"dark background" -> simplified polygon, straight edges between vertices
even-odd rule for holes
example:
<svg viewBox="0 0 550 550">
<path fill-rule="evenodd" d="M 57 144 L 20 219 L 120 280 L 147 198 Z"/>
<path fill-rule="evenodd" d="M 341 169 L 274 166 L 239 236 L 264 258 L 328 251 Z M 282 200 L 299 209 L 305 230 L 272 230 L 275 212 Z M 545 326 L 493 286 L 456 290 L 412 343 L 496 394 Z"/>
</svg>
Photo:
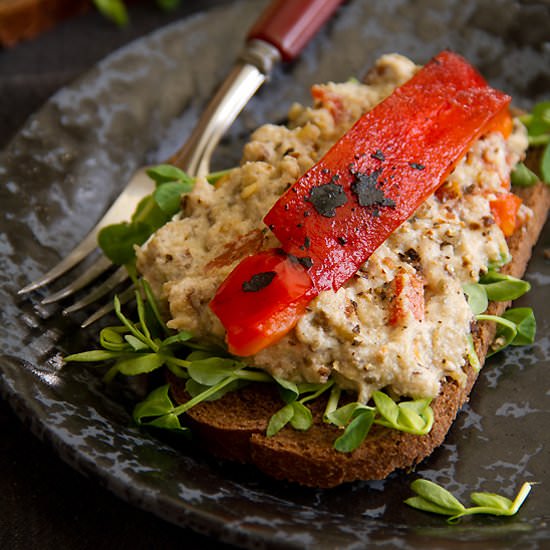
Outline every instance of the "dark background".
<svg viewBox="0 0 550 550">
<path fill-rule="evenodd" d="M 230 548 L 189 530 L 171 525 L 118 499 L 92 480 L 88 480 L 61 461 L 53 451 L 32 435 L 4 401 L 0 401 L 0 548 L 7 550 L 112 548 L 155 549 L 213 547 Z M 79 76 L 112 51 L 140 36 L 189 14 L 225 3 L 221 0 L 182 0 L 181 7 L 169 14 L 158 9 L 153 0 L 146 0 L 130 5 L 130 25 L 120 30 L 93 10 L 65 21 L 36 37 L 0 51 L 0 149 L 4 148 L 26 119 L 53 93 Z"/>
</svg>

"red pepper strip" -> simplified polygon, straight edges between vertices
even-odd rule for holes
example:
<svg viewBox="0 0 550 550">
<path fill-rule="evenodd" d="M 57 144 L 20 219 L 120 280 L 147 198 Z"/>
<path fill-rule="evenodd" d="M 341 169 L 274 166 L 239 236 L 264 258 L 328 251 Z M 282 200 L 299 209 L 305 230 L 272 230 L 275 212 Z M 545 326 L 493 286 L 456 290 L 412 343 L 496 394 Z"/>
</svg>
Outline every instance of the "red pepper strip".
<svg viewBox="0 0 550 550">
<path fill-rule="evenodd" d="M 460 57 L 444 51 L 383 102 L 362 117 L 346 135 L 276 203 L 264 220 L 277 236 L 290 257 L 281 256 L 279 252 L 267 251 L 243 260 L 220 287 L 210 306 L 226 328 L 230 352 L 243 356 L 256 353 L 285 335 L 295 324 L 309 301 L 322 290 L 337 289 L 349 279 L 374 251 L 440 184 L 477 137 L 505 121 L 509 97 L 488 87 L 482 77 Z M 276 270 L 277 276 L 257 292 L 244 291 L 243 285 L 255 277 Z"/>
<path fill-rule="evenodd" d="M 292 329 L 314 295 L 309 293 L 312 289 L 311 280 L 305 268 L 296 260 L 288 256 L 280 249 L 270 249 L 244 259 L 221 285 L 215 297 L 210 303 L 210 307 L 227 329 L 227 340 L 229 351 L 235 355 L 246 356 L 254 354 L 269 345 L 274 343 Z"/>
<path fill-rule="evenodd" d="M 503 111 L 507 111 L 510 97 L 489 87 L 478 73 L 458 55 L 444 51 L 384 101 L 362 117 L 328 152 L 320 161 L 303 176 L 280 198 L 264 219 L 289 254 L 310 259 L 312 266 L 308 272 L 317 290 L 338 290 L 399 225 L 409 218 L 425 199 L 436 190 L 470 146 Z"/>
</svg>

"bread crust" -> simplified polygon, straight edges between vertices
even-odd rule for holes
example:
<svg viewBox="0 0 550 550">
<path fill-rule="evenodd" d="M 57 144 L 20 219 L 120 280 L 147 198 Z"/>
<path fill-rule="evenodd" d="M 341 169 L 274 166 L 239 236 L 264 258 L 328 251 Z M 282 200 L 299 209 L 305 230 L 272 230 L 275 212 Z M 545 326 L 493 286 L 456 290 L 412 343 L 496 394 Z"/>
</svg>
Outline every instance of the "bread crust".
<svg viewBox="0 0 550 550">
<path fill-rule="evenodd" d="M 375 425 L 364 442 L 352 453 L 340 453 L 333 448 L 333 442 L 341 433 L 340 429 L 322 421 L 326 400 L 321 398 L 312 403 L 313 425 L 308 431 L 302 432 L 286 427 L 273 437 L 267 437 L 265 433 L 270 417 L 282 407 L 277 389 L 272 384 L 252 384 L 238 391 L 227 394 L 219 400 L 199 404 L 188 412 L 188 423 L 202 447 L 215 456 L 239 462 L 253 464 L 273 478 L 286 480 L 313 487 L 328 488 L 350 481 L 383 479 L 396 469 L 412 468 L 442 443 L 460 409 L 467 400 L 478 373 L 468 364 L 465 369 L 467 376 L 466 382 L 462 387 L 454 380 L 446 379 L 437 398 L 432 401 L 434 424 L 430 433 L 421 436 L 409 434 Z M 533 211 L 533 216 L 507 240 L 513 260 L 503 268 L 501 272 L 518 277 L 523 276 L 534 245 L 544 225 L 550 204 L 550 188 L 540 183 L 533 187 L 514 190 Z M 495 334 L 495 323 L 483 322 L 475 325 L 472 332 L 476 351 L 482 365 Z M 171 376 L 172 393 L 175 401 L 184 402 L 189 399 L 180 381 Z M 488 314 L 501 315 L 510 304 L 505 302 L 489 304 Z"/>
</svg>

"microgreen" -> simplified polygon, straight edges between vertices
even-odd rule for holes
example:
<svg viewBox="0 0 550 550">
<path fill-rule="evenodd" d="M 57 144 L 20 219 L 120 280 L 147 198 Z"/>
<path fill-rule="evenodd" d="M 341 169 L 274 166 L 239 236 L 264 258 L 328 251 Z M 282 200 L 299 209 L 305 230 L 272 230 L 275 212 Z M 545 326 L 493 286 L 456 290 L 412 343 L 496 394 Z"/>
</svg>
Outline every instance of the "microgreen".
<svg viewBox="0 0 550 550">
<path fill-rule="evenodd" d="M 100 13 L 105 17 L 120 27 L 127 25 L 128 21 L 128 15 L 124 0 L 94 0 L 94 4 Z"/>
<path fill-rule="evenodd" d="M 279 391 L 282 399 L 286 404 L 271 417 L 268 424 L 266 435 L 270 437 L 276 434 L 289 423 L 295 429 L 304 431 L 311 427 L 313 420 L 312 413 L 305 403 L 318 397 L 333 387 L 333 381 L 329 380 L 327 383 L 311 384 L 296 384 L 290 381 L 278 378 L 273 379 L 279 386 Z"/>
<path fill-rule="evenodd" d="M 375 415 L 374 411 L 366 409 L 361 409 L 350 422 L 344 431 L 344 433 L 335 440 L 334 447 L 337 451 L 345 453 L 351 452 L 358 448 L 367 436 L 374 421 Z"/>
<path fill-rule="evenodd" d="M 488 299 L 492 301 L 503 301 L 514 300 L 520 297 L 530 290 L 531 286 L 528 282 L 517 278 L 494 271 L 490 271 L 480 278 L 480 284 L 484 287 Z"/>
<path fill-rule="evenodd" d="M 513 501 L 497 494 L 484 492 L 475 492 L 470 495 L 470 499 L 475 506 L 467 508 L 447 490 L 434 482 L 423 479 L 417 479 L 411 483 L 411 488 L 417 495 L 404 500 L 406 504 L 420 510 L 448 516 L 447 523 L 455 523 L 463 516 L 478 514 L 486 514 L 500 516 L 511 516 L 516 514 L 531 490 L 532 483 L 524 483 Z"/>
<path fill-rule="evenodd" d="M 529 282 L 491 270 L 487 274 L 481 277 L 478 283 L 467 283 L 463 285 L 463 290 L 466 295 L 468 303 L 474 315 L 482 314 L 487 308 L 489 301 L 505 301 L 514 300 L 520 297 L 531 289 Z"/>
<path fill-rule="evenodd" d="M 468 303 L 477 321 L 491 321 L 497 323 L 497 332 L 487 356 L 491 356 L 509 345 L 524 345 L 533 343 L 536 331 L 536 322 L 531 308 L 519 308 L 509 309 L 501 316 L 484 314 L 488 306 L 489 301 L 510 301 L 518 298 L 530 290 L 529 282 L 491 270 L 480 278 L 479 283 L 468 283 L 462 286 L 467 299 Z M 480 366 L 480 362 L 470 339 L 468 357 L 470 362 L 477 371 Z"/>
<path fill-rule="evenodd" d="M 541 155 L 539 167 L 541 180 L 547 184 L 550 184 L 550 101 L 545 101 L 535 105 L 531 113 L 521 117 L 521 120 L 527 128 L 529 141 L 530 146 L 540 146 L 544 148 Z M 515 169 L 519 171 L 521 176 L 519 185 L 524 184 L 525 172 L 520 166 Z"/>
<path fill-rule="evenodd" d="M 531 170 L 522 162 L 519 162 L 511 173 L 511 181 L 512 185 L 520 187 L 530 187 L 536 184 L 539 180 L 538 176 Z"/>
<path fill-rule="evenodd" d="M 372 425 L 376 424 L 400 431 L 420 435 L 428 433 L 432 428 L 434 419 L 433 412 L 430 406 L 430 399 L 423 399 L 404 401 L 397 403 L 385 393 L 376 390 L 372 395 L 374 407 L 357 402 L 351 402 L 339 408 L 331 406 L 331 410 L 325 413 L 325 420 L 341 428 L 345 428 L 343 434 L 337 438 L 334 445 L 335 449 L 341 452 L 351 452 L 361 445 L 368 434 Z"/>
<path fill-rule="evenodd" d="M 486 290 L 483 285 L 476 283 L 467 283 L 463 285 L 463 290 L 467 298 L 468 305 L 469 305 L 474 315 L 482 313 L 487 309 L 488 305 L 488 299 Z"/>
<path fill-rule="evenodd" d="M 482 314 L 475 317 L 479 321 L 491 321 L 497 323 L 497 330 L 495 338 L 487 356 L 491 356 L 500 351 L 509 345 L 527 345 L 533 343 L 536 335 L 536 323 L 533 312 L 531 308 L 524 307 L 522 308 L 515 308 L 507 310 L 502 316 L 498 316 Z"/>
</svg>

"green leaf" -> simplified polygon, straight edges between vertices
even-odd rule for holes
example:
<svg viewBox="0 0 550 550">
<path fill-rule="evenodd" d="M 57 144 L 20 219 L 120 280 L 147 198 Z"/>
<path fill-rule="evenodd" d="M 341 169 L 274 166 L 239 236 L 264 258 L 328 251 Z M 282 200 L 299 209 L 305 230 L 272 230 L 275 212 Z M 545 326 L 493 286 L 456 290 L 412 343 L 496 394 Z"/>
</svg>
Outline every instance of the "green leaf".
<svg viewBox="0 0 550 550">
<path fill-rule="evenodd" d="M 123 312 L 122 312 L 120 300 L 117 295 L 115 295 L 113 301 L 115 313 L 120 321 L 124 324 L 130 333 L 143 342 L 148 345 L 148 341 L 146 337 L 138 330 L 133 322 L 129 320 Z"/>
<path fill-rule="evenodd" d="M 480 283 L 486 291 L 487 298 L 492 301 L 505 301 L 514 300 L 520 297 L 530 290 L 531 286 L 528 282 L 514 277 L 493 271 L 489 271 L 487 274 L 480 278 Z M 477 313 L 482 313 L 483 310 Z"/>
<path fill-rule="evenodd" d="M 126 327 L 122 326 L 112 326 L 103 328 L 100 332 L 100 345 L 107 350 L 114 351 L 131 351 L 132 349 L 128 342 L 124 339 L 124 335 L 127 331 Z"/>
<path fill-rule="evenodd" d="M 547 184 L 550 184 L 550 143 L 546 145 L 546 146 L 543 152 L 540 165 L 542 181 Z"/>
<path fill-rule="evenodd" d="M 167 182 L 162 184 L 153 192 L 153 196 L 158 206 L 167 216 L 172 217 L 180 210 L 181 200 L 181 195 L 192 190 L 194 184 L 185 182 L 177 182 Z"/>
<path fill-rule="evenodd" d="M 513 502 L 509 499 L 503 496 L 497 494 L 484 492 L 475 492 L 470 495 L 471 501 L 478 506 L 483 507 L 488 507 L 502 510 L 507 512 L 512 508 Z"/>
<path fill-rule="evenodd" d="M 539 136 L 550 132 L 550 101 L 544 101 L 536 104 L 532 110 L 531 115 L 525 123 L 526 127 L 527 127 L 529 136 Z"/>
<path fill-rule="evenodd" d="M 515 346 L 524 345 L 529 345 L 534 342 L 536 334 L 536 322 L 532 308 L 526 307 L 521 307 L 519 308 L 512 308 L 503 313 L 502 317 L 507 320 L 512 322 L 516 325 L 517 334 L 510 343 Z"/>
<path fill-rule="evenodd" d="M 365 410 L 369 410 L 374 412 L 375 408 L 368 407 L 358 402 L 353 402 L 331 411 L 326 414 L 326 420 L 331 423 L 339 427 L 345 427 L 356 415 Z"/>
<path fill-rule="evenodd" d="M 509 345 L 513 341 L 517 334 L 517 328 L 515 323 L 502 317 L 491 315 L 482 314 L 475 317 L 479 321 L 491 321 L 497 323 L 497 335 L 491 346 L 491 348 L 487 355 L 489 357 L 500 351 Z"/>
<path fill-rule="evenodd" d="M 426 419 L 422 416 L 425 412 L 430 403 L 430 399 L 421 399 L 423 400 L 405 401 L 398 404 L 399 411 L 398 424 L 416 433 L 422 432 L 426 425 Z"/>
<path fill-rule="evenodd" d="M 463 285 L 463 290 L 467 298 L 468 305 L 469 305 L 474 315 L 480 314 L 486 310 L 488 306 L 488 299 L 485 287 L 477 283 L 467 283 Z"/>
<path fill-rule="evenodd" d="M 294 382 L 280 378 L 281 377 L 274 377 L 274 379 L 277 383 L 284 391 L 282 394 L 283 398 L 286 403 L 293 401 L 298 398 L 300 392 L 297 386 Z"/>
<path fill-rule="evenodd" d="M 389 396 L 384 393 L 379 391 L 375 391 L 372 396 L 377 410 L 379 414 L 391 424 L 394 425 L 398 424 L 399 409 L 396 403 Z"/>
<path fill-rule="evenodd" d="M 511 181 L 512 185 L 519 187 L 530 187 L 538 183 L 539 179 L 537 175 L 526 166 L 523 162 L 519 162 L 511 173 Z"/>
<path fill-rule="evenodd" d="M 292 402 L 293 411 L 293 415 L 290 420 L 292 427 L 297 430 L 304 431 L 308 430 L 311 426 L 313 421 L 312 414 L 309 408 L 302 403 L 298 401 Z"/>
<path fill-rule="evenodd" d="M 150 285 L 145 278 L 141 278 L 140 282 L 147 304 L 151 311 L 151 313 L 162 333 L 169 334 L 169 331 L 160 313 L 156 298 L 154 295 Z"/>
<path fill-rule="evenodd" d="M 144 354 L 136 354 L 132 357 L 125 359 L 118 360 L 115 366 L 116 366 L 119 372 L 125 375 L 131 376 L 140 374 L 149 373 L 161 367 L 164 363 L 164 358 L 155 353 L 148 353 Z"/>
<path fill-rule="evenodd" d="M 150 227 L 146 223 L 140 222 L 129 223 L 123 222 L 118 224 L 113 224 L 105 227 L 98 233 L 98 244 L 108 258 L 116 265 L 124 265 L 132 261 L 135 257 L 134 245 L 140 245 L 144 243 L 151 233 Z"/>
<path fill-rule="evenodd" d="M 167 182 L 177 182 L 186 183 L 192 186 L 194 183 L 194 179 L 182 170 L 171 164 L 160 164 L 147 169 L 146 172 L 149 177 L 154 180 L 157 185 L 160 185 Z"/>
<path fill-rule="evenodd" d="M 135 211 L 132 216 L 132 222 L 136 223 L 140 222 L 147 225 L 151 234 L 167 222 L 170 218 L 159 207 L 152 194 L 144 197 L 138 204 Z"/>
<path fill-rule="evenodd" d="M 282 408 L 278 411 L 270 418 L 267 429 L 266 433 L 267 437 L 271 437 L 278 433 L 291 420 L 295 413 L 295 410 L 293 406 L 293 403 L 289 403 Z"/>
<path fill-rule="evenodd" d="M 334 447 L 337 451 L 345 453 L 351 452 L 359 447 L 366 437 L 374 421 L 375 413 L 371 410 L 362 410 L 348 425 L 341 436 L 336 439 L 334 443 Z"/>
<path fill-rule="evenodd" d="M 177 415 L 173 414 L 168 414 L 157 418 L 151 421 L 146 422 L 142 422 L 142 425 L 174 431 L 190 432 L 189 428 L 182 426 Z"/>
<path fill-rule="evenodd" d="M 237 379 L 220 389 L 216 392 L 209 395 L 200 401 L 214 401 L 219 399 L 226 394 L 239 389 L 245 386 L 248 382 Z M 186 390 L 189 395 L 194 398 L 204 393 L 212 387 L 197 383 L 193 378 L 186 381 Z"/>
<path fill-rule="evenodd" d="M 148 350 L 149 348 L 143 341 L 130 334 L 126 334 L 125 339 L 134 351 L 139 351 L 137 352 Z"/>
<path fill-rule="evenodd" d="M 421 497 L 422 497 L 427 501 L 431 502 L 439 507 L 444 509 L 451 513 L 458 513 L 465 510 L 465 506 L 448 491 L 439 485 L 431 481 L 424 479 L 417 479 L 411 483 L 411 489 Z"/>
<path fill-rule="evenodd" d="M 188 369 L 189 376 L 197 382 L 203 385 L 209 386 L 213 386 L 230 376 L 240 367 L 241 364 L 232 359 L 226 358 L 209 357 L 211 358 L 197 360 L 192 362 Z"/>
<path fill-rule="evenodd" d="M 127 25 L 128 21 L 128 14 L 123 0 L 94 0 L 94 3 L 100 13 L 105 17 L 120 27 Z"/>
<path fill-rule="evenodd" d="M 337 410 L 342 391 L 338 385 L 333 385 L 330 392 L 329 398 L 326 405 L 323 417 L 324 422 L 331 423 L 330 417 L 332 413 Z"/>
<path fill-rule="evenodd" d="M 168 414 L 172 412 L 174 408 L 169 395 L 170 385 L 168 384 L 154 390 L 147 396 L 145 400 L 136 405 L 133 412 L 133 419 L 137 424 L 141 424 L 144 418 L 160 416 Z"/>
<path fill-rule="evenodd" d="M 449 510 L 419 496 L 415 496 L 409 498 L 404 501 L 404 503 L 412 507 L 420 510 L 434 513 L 442 515 L 454 515 L 454 512 L 450 511 Z"/>
<path fill-rule="evenodd" d="M 89 350 L 91 351 L 80 352 L 82 353 L 72 354 L 64 357 L 64 362 L 96 362 L 103 361 L 120 358 L 121 357 L 127 357 L 129 353 L 120 352 L 116 351 L 102 350 Z"/>
</svg>

